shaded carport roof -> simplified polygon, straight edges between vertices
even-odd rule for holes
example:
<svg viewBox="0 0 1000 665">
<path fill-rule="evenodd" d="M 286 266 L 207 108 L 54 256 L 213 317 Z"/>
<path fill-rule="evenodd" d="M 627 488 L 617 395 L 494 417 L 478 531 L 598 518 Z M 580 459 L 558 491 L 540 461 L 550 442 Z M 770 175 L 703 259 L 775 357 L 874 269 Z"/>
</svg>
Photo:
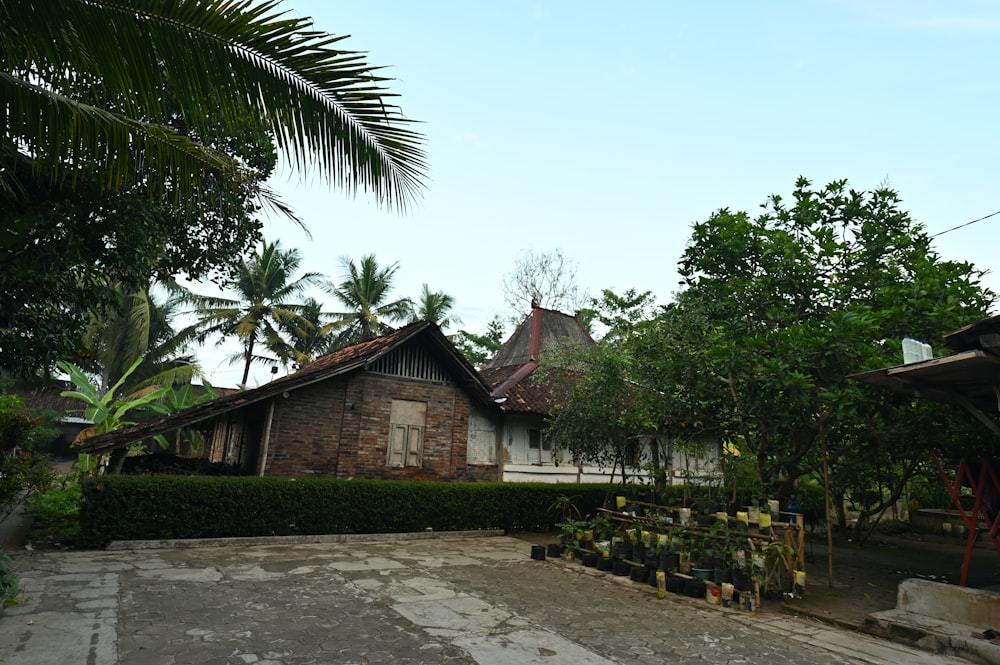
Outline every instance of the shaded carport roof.
<svg viewBox="0 0 1000 665">
<path fill-rule="evenodd" d="M 853 379 L 898 393 L 940 402 L 962 405 L 970 403 L 982 411 L 995 412 L 998 408 L 997 388 L 1000 383 L 1000 357 L 981 349 L 971 349 L 939 358 L 875 370 L 852 375 Z"/>
<path fill-rule="evenodd" d="M 970 412 L 996 435 L 1000 437 L 1000 426 L 991 415 L 1000 411 L 1000 315 L 981 320 L 945 335 L 946 346 L 956 351 L 950 355 L 851 375 L 852 379 L 904 395 L 962 406 Z"/>
</svg>

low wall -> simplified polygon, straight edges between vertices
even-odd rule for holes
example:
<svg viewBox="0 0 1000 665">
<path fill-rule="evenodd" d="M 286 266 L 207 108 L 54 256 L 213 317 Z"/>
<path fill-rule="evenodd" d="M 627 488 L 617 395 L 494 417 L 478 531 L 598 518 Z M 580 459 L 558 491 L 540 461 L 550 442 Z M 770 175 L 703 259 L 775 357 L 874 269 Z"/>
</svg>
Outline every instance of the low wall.
<svg viewBox="0 0 1000 665">
<path fill-rule="evenodd" d="M 908 612 L 967 626 L 1000 627 L 1000 593 L 919 579 L 906 579 L 898 586 L 896 610 Z"/>
<path fill-rule="evenodd" d="M 958 536 L 964 536 L 966 532 L 966 527 L 958 510 L 930 509 L 918 509 L 910 513 L 909 519 L 911 526 L 922 532 L 932 534 L 942 534 Z M 985 522 L 979 521 L 979 528 L 986 528 Z"/>
</svg>

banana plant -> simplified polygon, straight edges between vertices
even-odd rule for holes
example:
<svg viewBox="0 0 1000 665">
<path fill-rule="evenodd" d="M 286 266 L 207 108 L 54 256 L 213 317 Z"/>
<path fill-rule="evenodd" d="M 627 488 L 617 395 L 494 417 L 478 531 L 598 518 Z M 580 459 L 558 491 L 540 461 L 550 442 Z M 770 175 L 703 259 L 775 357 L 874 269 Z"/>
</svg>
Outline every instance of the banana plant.
<svg viewBox="0 0 1000 665">
<path fill-rule="evenodd" d="M 80 368 L 73 364 L 62 361 L 57 363 L 59 368 L 69 376 L 76 389 L 60 392 L 61 396 L 80 400 L 85 403 L 84 417 L 95 424 L 80 432 L 73 443 L 77 446 L 92 436 L 118 430 L 136 423 L 125 418 L 128 412 L 158 400 L 169 390 L 169 386 L 160 387 L 154 386 L 145 387 L 119 399 L 115 399 L 116 392 L 143 361 L 139 357 L 113 386 L 103 395 Z"/>
<path fill-rule="evenodd" d="M 206 382 L 201 390 L 188 383 L 172 386 L 168 392 L 164 394 L 161 400 L 149 404 L 149 410 L 162 415 L 166 415 L 192 407 L 217 397 L 216 393 L 211 385 Z M 175 432 L 173 441 L 168 440 L 164 435 L 157 435 L 153 437 L 164 451 L 173 444 L 179 451 L 184 444 L 188 445 L 192 453 L 200 453 L 204 445 L 204 434 L 195 430 L 180 429 Z"/>
</svg>

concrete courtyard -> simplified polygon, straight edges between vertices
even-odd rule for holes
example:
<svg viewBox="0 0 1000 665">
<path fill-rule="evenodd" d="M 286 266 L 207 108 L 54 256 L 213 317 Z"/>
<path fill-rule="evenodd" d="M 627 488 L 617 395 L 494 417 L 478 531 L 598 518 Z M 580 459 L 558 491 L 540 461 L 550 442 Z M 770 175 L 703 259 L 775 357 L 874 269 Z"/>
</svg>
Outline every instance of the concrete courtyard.
<svg viewBox="0 0 1000 665">
<path fill-rule="evenodd" d="M 674 595 L 659 600 L 649 587 L 584 569 L 530 559 L 530 544 L 510 537 L 448 537 L 444 534 L 418 534 L 393 540 L 366 537 L 314 542 L 287 540 L 194 547 L 146 548 L 133 544 L 121 550 L 25 553 L 15 560 L 30 600 L 0 616 L 0 662 L 12 665 L 184 665 L 200 663 L 246 665 L 415 663 L 589 665 L 603 663 L 785 663 L 826 665 L 834 663 L 966 663 L 778 613 L 743 614 Z"/>
</svg>

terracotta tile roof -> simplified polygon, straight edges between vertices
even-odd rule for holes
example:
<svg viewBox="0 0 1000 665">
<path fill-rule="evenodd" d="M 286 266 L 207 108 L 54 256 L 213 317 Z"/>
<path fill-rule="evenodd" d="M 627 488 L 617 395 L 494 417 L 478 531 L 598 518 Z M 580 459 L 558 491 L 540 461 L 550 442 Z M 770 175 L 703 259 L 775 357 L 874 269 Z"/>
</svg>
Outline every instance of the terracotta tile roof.
<svg viewBox="0 0 1000 665">
<path fill-rule="evenodd" d="M 50 410 L 69 416 L 82 416 L 85 407 L 80 400 L 61 396 L 61 391 L 75 390 L 73 383 L 66 381 L 53 381 L 48 385 L 14 390 L 10 392 L 20 398 L 28 408 Z"/>
</svg>

